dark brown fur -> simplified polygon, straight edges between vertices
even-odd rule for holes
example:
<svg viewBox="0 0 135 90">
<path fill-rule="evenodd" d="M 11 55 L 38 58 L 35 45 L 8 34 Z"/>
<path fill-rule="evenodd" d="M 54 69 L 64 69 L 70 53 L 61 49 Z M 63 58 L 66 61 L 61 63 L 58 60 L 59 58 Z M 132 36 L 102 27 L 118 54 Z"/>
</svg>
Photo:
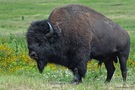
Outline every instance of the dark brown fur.
<svg viewBox="0 0 135 90">
<path fill-rule="evenodd" d="M 99 63 L 100 63 L 104 62 L 107 70 L 107 77 L 106 81 L 108 82 L 110 81 L 115 70 L 115 68 L 113 64 L 113 61 L 117 62 L 117 58 L 118 58 L 120 62 L 123 79 L 125 82 L 126 78 L 126 62 L 129 54 L 130 42 L 129 38 L 128 33 L 115 23 L 101 14 L 90 8 L 82 5 L 66 5 L 68 6 L 61 7 L 54 10 L 53 11 L 50 15 L 48 19 L 49 20 L 38 21 L 33 23 L 30 27 L 27 33 L 27 38 L 30 55 L 33 58 L 37 61 L 38 66 L 40 73 L 43 70 L 45 65 L 49 62 L 58 64 L 63 65 L 67 67 L 73 72 L 74 76 L 73 83 L 79 83 L 85 75 L 87 68 L 87 64 L 88 60 L 95 59 L 99 61 Z M 53 27 L 54 31 L 54 32 L 50 38 L 49 36 L 49 38 L 45 36 L 46 34 L 49 30 L 47 23 L 48 22 L 50 22 Z"/>
</svg>

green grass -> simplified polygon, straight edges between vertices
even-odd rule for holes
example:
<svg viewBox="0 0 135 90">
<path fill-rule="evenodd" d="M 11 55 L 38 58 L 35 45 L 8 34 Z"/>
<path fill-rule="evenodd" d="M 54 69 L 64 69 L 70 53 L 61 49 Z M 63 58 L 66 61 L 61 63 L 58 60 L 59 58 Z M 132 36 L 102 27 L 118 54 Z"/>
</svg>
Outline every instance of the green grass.
<svg viewBox="0 0 135 90">
<path fill-rule="evenodd" d="M 78 85 L 71 85 L 70 83 L 71 77 L 71 73 L 67 70 L 63 71 L 59 70 L 60 71 L 48 72 L 42 74 L 34 73 L 30 72 L 26 74 L 27 73 L 23 73 L 20 75 L 4 75 L 2 74 L 0 78 L 0 90 L 134 90 L 135 86 L 135 83 L 131 78 L 134 78 L 134 75 L 130 76 L 130 79 L 128 77 L 127 84 L 123 86 L 121 78 L 120 76 L 115 76 L 114 74 L 114 78 L 113 78 L 111 83 L 109 84 L 104 84 L 104 75 L 101 75 L 96 78 L 90 78 L 91 74 L 92 73 L 87 73 L 87 75 L 85 79 L 83 79 L 83 83 L 82 83 Z M 66 76 L 63 75 L 63 73 L 66 73 Z"/>
<path fill-rule="evenodd" d="M 0 0 L 0 24 L 1 22 L 0 27 L 1 32 L 5 34 L 12 33 L 20 33 L 25 32 L 28 26 L 31 22 L 36 20 L 47 19 L 48 16 L 53 9 L 57 7 L 62 6 L 66 4 L 72 4 L 70 3 L 79 4 L 83 4 L 89 6 L 105 15 L 106 16 L 111 19 L 118 23 L 127 30 L 132 32 L 135 26 L 134 24 L 135 22 L 134 18 L 135 19 L 134 15 L 135 11 L 133 5 L 134 7 L 135 3 L 134 0 L 127 1 L 125 0 L 114 0 L 110 1 L 106 0 L 63 0 L 65 1 L 57 0 L 39 0 L 41 1 L 35 0 Z M 24 19 L 21 18 L 24 17 Z"/>
<path fill-rule="evenodd" d="M 37 69 L 35 65 L 29 69 L 24 69 L 25 65 L 21 65 L 22 67 L 23 68 L 15 72 L 10 73 L 6 72 L 0 72 L 0 90 L 54 90 L 118 90 L 134 90 L 135 86 L 135 53 L 135 15 L 135 9 L 134 11 L 135 1 L 133 0 L 0 0 L 0 45 L 4 45 L 9 47 L 13 52 L 15 55 L 19 55 L 18 53 L 24 52 L 28 52 L 27 47 L 25 36 L 25 33 L 30 23 L 33 21 L 39 20 L 46 19 L 54 8 L 62 6 L 66 4 L 82 4 L 90 7 L 103 14 L 107 17 L 111 19 L 115 22 L 119 24 L 126 30 L 127 30 L 131 38 L 131 50 L 129 58 L 130 62 L 128 62 L 128 72 L 127 83 L 125 87 L 122 87 L 122 79 L 119 64 L 116 64 L 116 69 L 114 77 L 113 77 L 111 82 L 109 85 L 105 85 L 104 83 L 106 76 L 106 71 L 104 65 L 103 65 L 101 69 L 97 69 L 97 61 L 94 61 L 94 63 L 90 63 L 88 67 L 89 67 L 85 79 L 83 79 L 83 83 L 78 85 L 71 85 L 70 82 L 71 81 L 73 77 L 72 73 L 68 70 L 64 68 L 62 70 L 60 66 L 56 66 L 56 70 L 54 70 L 47 66 L 45 69 L 43 74 L 39 74 Z M 18 65 L 23 64 L 23 60 L 20 60 L 19 63 L 15 63 L 15 65 L 17 64 Z M 28 57 L 28 54 L 24 56 Z M 1 65 L 0 68 L 1 70 Z"/>
</svg>

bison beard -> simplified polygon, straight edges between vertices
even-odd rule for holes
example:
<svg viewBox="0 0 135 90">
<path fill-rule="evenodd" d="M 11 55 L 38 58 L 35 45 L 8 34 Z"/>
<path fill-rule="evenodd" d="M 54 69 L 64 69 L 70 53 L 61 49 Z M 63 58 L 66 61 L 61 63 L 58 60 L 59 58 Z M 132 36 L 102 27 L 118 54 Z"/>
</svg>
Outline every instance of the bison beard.
<svg viewBox="0 0 135 90">
<path fill-rule="evenodd" d="M 66 6 L 54 9 L 47 20 L 37 21 L 32 23 L 29 28 L 26 35 L 28 44 L 29 54 L 30 57 L 36 60 L 39 71 L 42 73 L 43 70 L 47 63 L 52 63 L 59 64 L 65 66 L 70 69 L 73 73 L 74 77 L 72 83 L 77 84 L 81 82 L 82 82 L 82 77 L 84 77 L 87 69 L 87 62 L 92 59 L 95 59 L 99 61 L 99 64 L 104 63 L 107 70 L 107 75 L 106 82 L 110 82 L 111 79 L 115 70 L 115 68 L 113 62 L 117 62 L 119 60 L 121 72 L 122 73 L 123 81 L 126 81 L 126 77 L 127 73 L 126 63 L 128 58 L 130 46 L 130 39 L 127 32 L 118 25 L 107 18 L 101 14 L 90 8 L 82 5 L 68 5 Z"/>
</svg>

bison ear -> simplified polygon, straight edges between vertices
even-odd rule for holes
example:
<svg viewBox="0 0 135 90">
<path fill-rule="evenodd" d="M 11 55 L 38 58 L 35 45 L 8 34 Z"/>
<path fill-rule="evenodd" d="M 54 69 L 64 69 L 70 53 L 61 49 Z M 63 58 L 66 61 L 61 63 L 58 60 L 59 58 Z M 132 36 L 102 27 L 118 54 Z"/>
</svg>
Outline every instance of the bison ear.
<svg viewBox="0 0 135 90">
<path fill-rule="evenodd" d="M 54 31 L 52 25 L 51 26 L 50 22 L 47 22 L 48 27 L 49 31 L 46 35 L 46 37 L 51 37 Z"/>
</svg>

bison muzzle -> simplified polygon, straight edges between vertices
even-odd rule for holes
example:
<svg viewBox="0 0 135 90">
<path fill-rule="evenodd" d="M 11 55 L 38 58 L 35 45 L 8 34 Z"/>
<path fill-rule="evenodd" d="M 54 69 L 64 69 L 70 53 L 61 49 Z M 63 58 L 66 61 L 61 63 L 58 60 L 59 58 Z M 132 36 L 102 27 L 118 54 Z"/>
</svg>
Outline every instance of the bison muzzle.
<svg viewBox="0 0 135 90">
<path fill-rule="evenodd" d="M 87 62 L 90 60 L 95 59 L 99 61 L 99 64 L 104 63 L 107 70 L 107 75 L 106 82 L 110 82 L 111 79 L 114 73 L 115 69 L 113 62 L 117 62 L 119 60 L 121 72 L 122 73 L 123 81 L 126 81 L 127 70 L 126 65 L 129 54 L 130 44 L 130 39 L 128 33 L 117 24 L 113 22 L 109 19 L 105 17 L 105 16 L 86 6 L 80 5 L 67 5 L 62 7 L 54 9 L 50 15 L 48 19 L 39 21 L 32 22 L 26 34 L 29 52 L 29 56 L 34 59 L 37 63 L 38 68 L 41 74 L 43 70 L 47 63 L 53 63 L 61 65 L 66 67 L 72 71 L 74 76 L 72 83 L 79 84 L 77 83 L 82 82 L 82 79 L 85 75 L 87 68 Z"/>
</svg>

